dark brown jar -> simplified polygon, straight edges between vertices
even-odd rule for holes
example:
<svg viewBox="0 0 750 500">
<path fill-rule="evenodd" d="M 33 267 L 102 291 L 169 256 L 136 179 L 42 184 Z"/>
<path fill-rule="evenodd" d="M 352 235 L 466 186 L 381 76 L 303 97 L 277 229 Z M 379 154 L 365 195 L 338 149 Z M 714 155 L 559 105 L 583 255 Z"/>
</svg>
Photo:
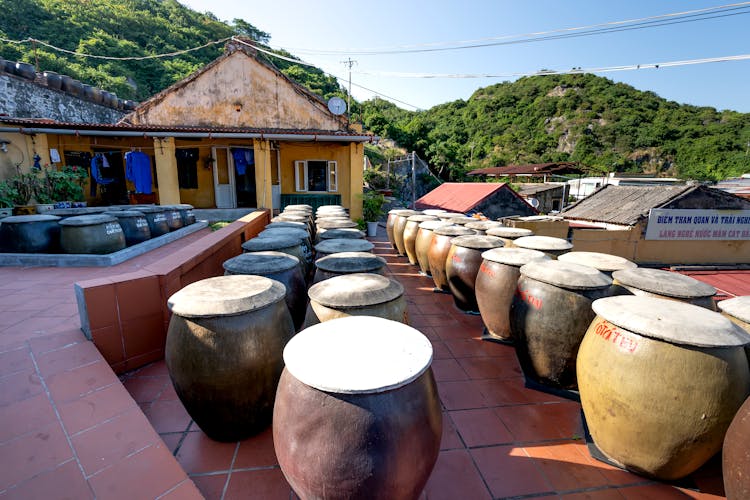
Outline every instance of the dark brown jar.
<svg viewBox="0 0 750 500">
<path fill-rule="evenodd" d="M 179 212 L 183 222 L 183 226 L 187 226 L 195 223 L 196 219 L 193 206 L 189 204 L 177 204 L 173 206 Z"/>
<path fill-rule="evenodd" d="M 179 229 L 183 227 L 183 219 L 180 211 L 176 205 L 163 205 L 164 211 L 167 222 L 170 231 L 174 231 Z"/>
<path fill-rule="evenodd" d="M 307 224 L 303 222 L 283 221 L 279 220 L 279 221 L 272 222 L 266 225 L 265 229 L 280 228 L 292 228 L 304 230 L 308 233 L 308 238 L 310 238 L 309 228 Z"/>
<path fill-rule="evenodd" d="M 60 221 L 60 243 L 62 252 L 72 254 L 105 254 L 114 252 L 124 249 L 126 245 L 125 235 L 117 219 L 112 216 L 101 214 L 70 217 Z"/>
<path fill-rule="evenodd" d="M 464 227 L 471 229 L 478 235 L 487 235 L 486 231 L 493 228 L 502 227 L 502 223 L 497 221 L 481 220 L 474 220 L 476 221 L 465 223 Z"/>
<path fill-rule="evenodd" d="M 141 212 L 145 215 L 149 225 L 149 228 L 152 238 L 155 238 L 161 236 L 170 232 L 170 230 L 164 208 L 160 206 L 152 205 L 137 205 L 132 208 Z"/>
<path fill-rule="evenodd" d="M 243 252 L 252 252 L 277 251 L 294 256 L 300 261 L 300 266 L 305 276 L 311 278 L 311 273 L 312 264 L 308 264 L 312 259 L 312 255 L 310 251 L 303 240 L 297 237 L 286 235 L 270 235 L 266 237 L 256 237 L 249 240 L 242 244 Z"/>
<path fill-rule="evenodd" d="M 721 449 L 725 434 L 734 416 L 750 392 L 750 372 L 742 346 L 750 341 L 750 337 L 720 314 L 683 302 L 650 297 L 629 295 L 612 297 L 595 301 L 592 306 L 597 316 L 588 329 L 579 350 L 577 368 L 581 403 L 592 438 L 603 454 L 628 470 L 662 480 L 676 480 L 694 472 Z"/>
<path fill-rule="evenodd" d="M 403 239 L 405 252 L 410 264 L 415 265 L 417 264 L 416 251 L 415 247 L 417 234 L 419 230 L 419 226 L 422 222 L 433 221 L 439 221 L 438 217 L 427 215 L 415 215 L 407 218 L 403 233 Z"/>
<path fill-rule="evenodd" d="M 60 235 L 60 225 L 61 217 L 54 215 L 39 214 L 37 215 L 23 215 L 4 217 L 0 226 L 0 251 L 14 253 L 47 253 L 56 251 L 59 245 Z"/>
<path fill-rule="evenodd" d="M 365 239 L 365 233 L 357 228 L 334 228 L 328 229 L 320 233 L 320 240 L 331 239 Z"/>
<path fill-rule="evenodd" d="M 724 487 L 727 500 L 740 500 L 750 498 L 750 460 L 750 412 L 750 397 L 740 408 L 733 420 L 725 436 L 722 454 L 722 467 Z"/>
<path fill-rule="evenodd" d="M 451 247 L 446 259 L 446 278 L 456 306 L 464 312 L 479 313 L 475 291 L 475 281 L 483 260 L 482 253 L 492 248 L 498 248 L 503 246 L 503 242 L 498 238 L 490 236 L 472 235 L 455 237 L 451 242 Z"/>
<path fill-rule="evenodd" d="M 439 227 L 433 230 L 433 236 L 428 253 L 428 258 L 429 266 L 434 284 L 436 290 L 446 291 L 450 291 L 446 274 L 446 260 L 451 247 L 451 242 L 454 237 L 470 235 L 474 235 L 474 232 L 461 226 L 451 225 Z"/>
<path fill-rule="evenodd" d="M 313 281 L 315 283 L 338 276 L 347 274 L 364 273 L 368 273 L 384 275 L 384 271 L 386 264 L 386 260 L 370 252 L 339 252 L 320 258 L 315 262 L 316 270 Z"/>
<path fill-rule="evenodd" d="M 634 295 L 655 297 L 681 301 L 716 311 L 716 306 L 713 299 L 716 293 L 716 288 L 691 277 L 674 272 L 656 269 L 644 268 L 635 268 L 616 271 L 612 274 L 615 284 L 623 287 Z"/>
<path fill-rule="evenodd" d="M 281 470 L 294 491 L 301 498 L 355 499 L 362 498 L 382 500 L 419 498 L 437 459 L 442 431 L 442 414 L 436 384 L 431 369 L 432 347 L 426 336 L 406 325 L 374 317 L 350 317 L 331 321 L 311 327 L 296 335 L 284 351 L 285 368 L 280 381 L 274 408 L 273 431 L 274 446 Z"/>
<path fill-rule="evenodd" d="M 286 290 L 285 301 L 293 320 L 296 332 L 300 329 L 304 321 L 307 305 L 307 289 L 305 279 L 297 257 L 285 253 L 273 251 L 244 253 L 223 262 L 223 267 L 226 275 L 252 275 L 263 276 L 279 282 L 284 285 Z"/>
<path fill-rule="evenodd" d="M 487 338 L 508 341 L 512 339 L 509 315 L 512 301 L 516 291 L 520 272 L 520 267 L 534 260 L 549 260 L 548 256 L 542 252 L 519 248 L 493 248 L 482 253 L 483 260 L 476 278 L 475 289 L 478 308 L 487 331 Z"/>
<path fill-rule="evenodd" d="M 328 239 L 322 241 L 315 246 L 316 254 L 317 259 L 336 253 L 343 252 L 370 252 L 374 249 L 374 244 L 366 240 L 360 239 Z"/>
<path fill-rule="evenodd" d="M 263 430 L 271 423 L 274 399 L 280 375 L 284 365 L 282 355 L 284 347 L 294 334 L 294 325 L 288 309 L 284 303 L 285 289 L 281 283 L 264 277 L 247 275 L 236 275 L 211 278 L 190 284 L 172 296 L 168 302 L 172 314 L 166 340 L 165 360 L 175 391 L 190 416 L 207 436 L 218 441 L 232 442 L 244 439 Z"/>
<path fill-rule="evenodd" d="M 429 276 L 431 276 L 428 257 L 429 248 L 430 248 L 433 236 L 433 230 L 441 226 L 450 225 L 449 223 L 439 220 L 432 220 L 420 223 L 415 242 L 415 254 L 422 274 Z"/>
<path fill-rule="evenodd" d="M 506 247 L 511 247 L 515 246 L 513 242 L 520 237 L 533 236 L 534 232 L 528 229 L 508 227 L 503 226 L 501 227 L 494 227 L 486 230 L 486 234 L 491 236 L 500 237 L 504 242 Z"/>
<path fill-rule="evenodd" d="M 529 249 L 541 251 L 547 254 L 550 258 L 555 259 L 560 255 L 569 251 L 573 248 L 572 244 L 566 240 L 559 238 L 544 236 L 525 236 L 515 239 L 513 243 L 514 246 Z"/>
<path fill-rule="evenodd" d="M 316 235 L 315 239 L 316 243 L 321 241 L 320 235 L 324 232 L 329 229 L 340 228 L 356 228 L 359 226 L 354 222 L 347 218 L 348 219 L 327 219 L 317 223 L 316 226 Z"/>
<path fill-rule="evenodd" d="M 511 304 L 510 319 L 511 331 L 515 341 L 517 356 L 525 375 L 538 383 L 556 388 L 576 389 L 576 359 L 581 341 L 595 315 L 591 307 L 593 300 L 609 296 L 612 280 L 602 273 L 590 267 L 553 260 L 532 261 L 522 267 L 516 293 Z"/>
<path fill-rule="evenodd" d="M 151 236 L 148 222 L 145 216 L 142 212 L 134 210 L 119 210 L 117 211 L 105 212 L 105 215 L 111 216 L 116 218 L 122 228 L 126 243 L 129 246 L 149 240 Z"/>
<path fill-rule="evenodd" d="M 396 281 L 380 275 L 368 273 L 357 273 L 334 277 L 320 282 L 311 286 L 308 293 L 310 300 L 305 322 L 305 326 L 309 326 L 341 317 L 352 316 L 374 316 L 401 322 L 408 324 L 407 304 L 403 294 L 404 290 L 402 285 Z"/>
<path fill-rule="evenodd" d="M 405 255 L 405 248 L 403 238 L 403 234 L 408 218 L 415 215 L 420 215 L 422 212 L 411 210 L 403 210 L 397 214 L 393 229 L 393 235 L 397 253 L 402 256 Z"/>
<path fill-rule="evenodd" d="M 277 227 L 267 227 L 256 236 L 264 239 L 264 237 L 287 236 L 302 239 L 304 254 L 310 258 L 305 260 L 305 263 L 308 269 L 312 269 L 313 261 L 313 245 L 309 233 L 302 229 L 297 228 Z"/>
</svg>

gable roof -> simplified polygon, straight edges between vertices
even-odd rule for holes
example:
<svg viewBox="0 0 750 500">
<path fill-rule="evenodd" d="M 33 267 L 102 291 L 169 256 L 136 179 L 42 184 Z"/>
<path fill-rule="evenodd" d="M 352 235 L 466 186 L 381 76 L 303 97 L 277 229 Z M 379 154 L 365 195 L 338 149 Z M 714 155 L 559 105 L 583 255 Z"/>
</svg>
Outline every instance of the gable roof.
<svg viewBox="0 0 750 500">
<path fill-rule="evenodd" d="M 474 207 L 492 195 L 501 190 L 507 190 L 509 195 L 524 200 L 505 183 L 444 183 L 417 200 L 415 205 L 418 210 L 431 208 L 444 209 L 453 212 L 465 213 L 470 211 Z"/>
<path fill-rule="evenodd" d="M 502 177 L 523 174 L 535 176 L 540 176 L 547 174 L 557 173 L 578 174 L 584 171 L 574 162 L 554 162 L 552 163 L 546 163 L 522 165 L 512 165 L 501 167 L 494 167 L 472 170 L 466 175 L 481 175 Z"/>
<path fill-rule="evenodd" d="M 136 125 L 220 127 L 341 131 L 348 131 L 348 122 L 344 117 L 335 115 L 329 111 L 325 102 L 303 86 L 293 81 L 271 64 L 260 58 L 255 50 L 239 39 L 234 39 L 226 45 L 225 53 L 197 71 L 138 105 L 135 109 L 118 123 Z"/>
<path fill-rule="evenodd" d="M 702 187 L 702 186 L 673 185 L 667 186 L 619 186 L 607 184 L 597 190 L 590 195 L 565 209 L 561 214 L 565 218 L 624 225 L 634 225 L 643 217 L 647 217 L 650 209 L 659 208 Z"/>
</svg>

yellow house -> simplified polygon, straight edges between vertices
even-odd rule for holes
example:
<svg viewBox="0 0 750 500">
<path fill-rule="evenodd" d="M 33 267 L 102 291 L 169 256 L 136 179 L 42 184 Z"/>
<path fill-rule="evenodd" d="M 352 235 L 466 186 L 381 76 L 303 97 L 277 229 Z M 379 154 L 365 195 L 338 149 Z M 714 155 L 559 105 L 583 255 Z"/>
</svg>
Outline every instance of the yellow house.
<svg viewBox="0 0 750 500">
<path fill-rule="evenodd" d="M 42 164 L 89 166 L 92 156 L 99 154 L 107 158 L 107 178 L 113 181 L 105 186 L 87 186 L 88 200 L 94 203 L 127 203 L 128 194 L 140 190 L 126 175 L 126 154 L 133 151 L 145 153 L 152 168 L 152 200 L 162 204 L 189 203 L 198 208 L 230 208 L 241 207 L 282 209 L 286 204 L 307 203 L 316 206 L 323 204 L 341 204 L 349 209 L 353 219 L 361 217 L 364 144 L 378 139 L 349 125 L 340 108 L 331 106 L 257 56 L 256 52 L 236 40 L 228 44 L 223 55 L 188 77 L 142 103 L 117 124 L 62 123 L 39 119 L 0 118 L 0 133 L 7 142 L 22 153 L 26 165 L 34 155 L 39 155 Z M 150 199 L 137 194 L 130 199 Z"/>
</svg>

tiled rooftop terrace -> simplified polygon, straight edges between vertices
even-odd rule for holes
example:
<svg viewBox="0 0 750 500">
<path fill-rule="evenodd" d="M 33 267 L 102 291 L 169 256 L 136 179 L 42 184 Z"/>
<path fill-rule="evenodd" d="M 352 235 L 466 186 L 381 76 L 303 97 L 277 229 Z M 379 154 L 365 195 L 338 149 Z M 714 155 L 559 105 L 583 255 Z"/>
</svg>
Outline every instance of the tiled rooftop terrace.
<svg viewBox="0 0 750 500">
<path fill-rule="evenodd" d="M 276 463 L 270 429 L 256 437 L 237 443 L 211 442 L 192 422 L 173 391 L 163 360 L 122 376 L 118 379 L 93 345 L 81 333 L 72 283 L 137 270 L 190 242 L 182 240 L 113 268 L 2 268 L 0 277 L 0 392 L 0 498 L 215 498 L 295 498 Z M 388 272 L 405 286 L 411 324 L 430 338 L 434 347 L 433 367 L 444 410 L 444 427 L 440 456 L 422 497 L 431 499 L 532 497 L 575 498 L 722 498 L 721 462 L 716 458 L 677 486 L 660 483 L 611 467 L 590 457 L 585 444 L 578 403 L 526 388 L 512 347 L 481 341 L 481 318 L 457 311 L 450 295 L 432 293 L 432 281 L 422 276 L 402 257 L 397 257 L 383 236 L 374 239 L 375 252 L 388 259 Z M 201 232 L 188 238 L 196 239 L 208 233 Z"/>
</svg>

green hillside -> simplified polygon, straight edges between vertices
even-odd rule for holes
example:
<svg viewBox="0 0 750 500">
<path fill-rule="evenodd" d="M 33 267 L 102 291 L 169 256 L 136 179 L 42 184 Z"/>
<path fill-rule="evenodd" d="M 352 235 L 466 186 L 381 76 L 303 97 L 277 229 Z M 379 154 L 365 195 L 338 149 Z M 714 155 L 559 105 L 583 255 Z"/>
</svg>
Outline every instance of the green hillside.
<svg viewBox="0 0 750 500">
<path fill-rule="evenodd" d="M 19 40 L 31 37 L 70 51 L 115 57 L 147 56 L 185 50 L 235 35 L 247 37 L 261 43 L 268 42 L 270 36 L 242 19 L 234 19 L 230 25 L 220 21 L 210 14 L 197 13 L 173 0 L 0 0 L 0 39 Z M 176 57 L 134 61 L 116 61 L 79 57 L 37 45 L 0 42 L 0 57 L 40 64 L 38 69 L 59 72 L 116 93 L 119 97 L 137 100 L 144 100 L 186 76 L 219 56 L 223 50 L 223 44 L 214 45 Z M 323 96 L 345 95 L 335 79 L 327 76 L 321 71 L 274 58 L 273 62 L 278 68 Z"/>
<path fill-rule="evenodd" d="M 581 75 L 527 77 L 512 83 L 506 82 L 477 90 L 468 101 L 458 100 L 420 112 L 406 112 L 383 100 L 364 103 L 364 123 L 375 132 L 394 139 L 403 147 L 417 151 L 446 179 L 463 179 L 466 171 L 476 168 L 514 164 L 560 161 L 576 161 L 596 172 L 625 171 L 697 179 L 720 179 L 750 172 L 750 114 L 679 104 L 602 77 Z"/>
</svg>

